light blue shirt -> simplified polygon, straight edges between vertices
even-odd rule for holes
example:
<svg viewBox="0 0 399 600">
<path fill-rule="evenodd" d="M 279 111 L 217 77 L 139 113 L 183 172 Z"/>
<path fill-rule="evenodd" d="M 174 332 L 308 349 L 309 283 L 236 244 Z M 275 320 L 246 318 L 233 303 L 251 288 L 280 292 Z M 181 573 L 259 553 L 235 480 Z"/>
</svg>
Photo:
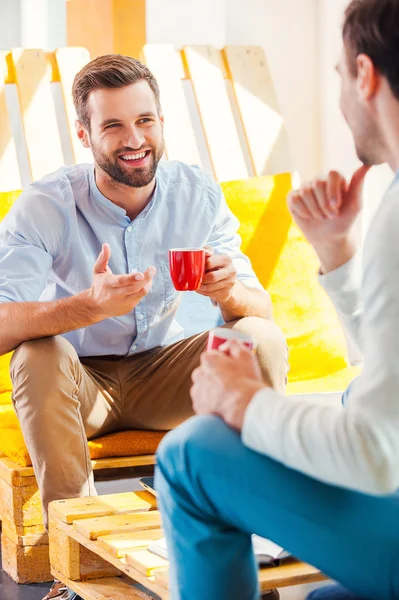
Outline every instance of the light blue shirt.
<svg viewBox="0 0 399 600">
<path fill-rule="evenodd" d="M 172 343 L 184 337 L 184 332 L 174 318 L 182 295 L 174 289 L 169 273 L 168 249 L 175 247 L 199 247 L 210 245 L 217 254 L 226 254 L 232 257 L 240 281 L 249 287 L 263 289 L 255 275 L 248 259 L 240 250 L 241 240 L 237 233 L 239 223 L 228 208 L 220 187 L 207 175 L 199 169 L 179 162 L 161 161 L 157 169 L 155 193 L 147 206 L 132 222 L 123 209 L 102 195 L 95 182 L 93 165 L 86 164 L 62 168 L 30 186 L 20 197 L 0 225 L 0 302 L 51 301 L 77 294 L 91 287 L 93 266 L 105 241 L 110 245 L 112 254 L 109 265 L 114 274 L 127 274 L 134 270 L 141 271 L 152 265 L 158 268 L 151 291 L 134 310 L 124 316 L 111 318 L 87 327 L 65 333 L 64 337 L 72 343 L 79 356 L 122 355 L 133 354 Z"/>
</svg>

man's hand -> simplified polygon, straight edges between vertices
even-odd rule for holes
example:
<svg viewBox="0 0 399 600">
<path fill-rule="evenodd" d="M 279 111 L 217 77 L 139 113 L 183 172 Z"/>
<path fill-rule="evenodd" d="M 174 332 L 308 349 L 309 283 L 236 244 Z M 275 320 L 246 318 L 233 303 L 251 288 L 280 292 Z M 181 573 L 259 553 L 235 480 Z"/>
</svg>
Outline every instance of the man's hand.
<svg viewBox="0 0 399 600">
<path fill-rule="evenodd" d="M 209 297 L 216 302 L 220 303 L 224 303 L 230 300 L 234 286 L 236 282 L 236 270 L 233 264 L 231 257 L 226 255 L 216 255 L 211 247 L 205 246 L 206 255 L 205 274 L 202 284 L 198 291 L 199 294 Z"/>
<path fill-rule="evenodd" d="M 108 244 L 103 244 L 102 250 L 94 266 L 93 273 L 93 281 L 92 286 L 89 291 L 89 298 L 95 310 L 103 319 L 112 317 L 125 315 L 135 308 L 139 303 L 149 292 L 152 285 L 152 281 L 156 271 L 155 267 L 150 267 L 143 273 L 136 273 L 124 275 L 114 275 L 108 265 L 111 254 L 111 250 Z"/>
<path fill-rule="evenodd" d="M 353 233 L 353 225 L 361 210 L 362 204 L 362 193 L 365 177 L 370 167 L 362 166 L 354 174 L 349 184 L 343 176 L 334 171 L 330 172 L 326 180 L 319 179 L 303 184 L 300 190 L 292 191 L 288 197 L 288 205 L 293 218 L 308 240 L 312 244 L 320 258 L 323 271 L 328 272 L 347 262 L 356 253 L 356 243 Z"/>
<path fill-rule="evenodd" d="M 217 351 L 204 352 L 201 357 L 201 364 L 199 368 L 195 369 L 192 375 L 193 385 L 191 389 L 194 411 L 198 414 L 214 414 L 219 416 L 232 428 L 241 431 L 244 419 L 245 412 L 253 396 L 261 389 L 265 387 L 257 358 L 251 351 L 242 345 L 233 341 L 225 344 Z"/>
</svg>

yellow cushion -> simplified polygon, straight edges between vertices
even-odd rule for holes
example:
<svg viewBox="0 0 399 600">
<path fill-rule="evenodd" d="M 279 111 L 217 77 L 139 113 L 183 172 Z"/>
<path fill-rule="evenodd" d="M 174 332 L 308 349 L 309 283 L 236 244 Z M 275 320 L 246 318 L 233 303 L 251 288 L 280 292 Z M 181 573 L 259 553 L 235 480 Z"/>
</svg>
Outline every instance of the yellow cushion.
<svg viewBox="0 0 399 600">
<path fill-rule="evenodd" d="M 0 432 L 4 428 L 15 428 L 13 429 L 19 428 L 19 422 L 16 414 L 12 405 L 0 405 Z"/>
<path fill-rule="evenodd" d="M 154 431 L 144 431 L 139 430 L 120 432 L 97 438 L 88 442 L 90 457 L 94 459 L 129 456 L 138 456 L 150 454 L 155 454 L 157 448 L 161 440 L 166 432 Z M 3 426 L 3 415 L 0 415 L 1 428 L 0 429 L 0 455 L 4 454 L 13 461 L 22 466 L 31 466 L 32 463 L 20 429 L 17 422 L 16 426 L 9 414 L 8 426 Z"/>
<path fill-rule="evenodd" d="M 4 218 L 14 202 L 18 198 L 21 193 L 20 189 L 15 191 L 0 192 L 0 221 Z"/>
<path fill-rule="evenodd" d="M 10 392 L 12 389 L 12 385 L 10 376 L 9 371 L 9 366 L 12 353 L 0 356 L 0 396 L 4 392 Z M 0 398 L 0 404 L 2 403 Z"/>
<path fill-rule="evenodd" d="M 293 222 L 287 207 L 286 198 L 291 188 L 291 177 L 289 173 L 275 176 L 256 177 L 247 180 L 224 183 L 222 187 L 228 204 L 241 223 L 242 249 L 248 255 L 263 286 L 268 289 L 272 300 L 274 317 L 286 336 L 289 349 L 290 371 L 288 393 L 305 393 L 343 390 L 359 370 L 348 368 L 346 340 L 334 307 L 317 280 L 318 262 L 313 250 Z"/>
</svg>

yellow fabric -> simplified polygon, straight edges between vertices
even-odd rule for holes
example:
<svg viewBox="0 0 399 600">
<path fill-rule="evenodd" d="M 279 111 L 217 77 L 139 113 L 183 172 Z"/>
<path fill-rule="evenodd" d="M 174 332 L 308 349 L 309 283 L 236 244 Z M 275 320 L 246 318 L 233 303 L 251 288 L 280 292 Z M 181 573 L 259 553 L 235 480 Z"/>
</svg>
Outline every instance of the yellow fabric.
<svg viewBox="0 0 399 600">
<path fill-rule="evenodd" d="M 263 286 L 268 289 L 272 300 L 274 317 L 286 336 L 289 349 L 290 372 L 288 393 L 305 393 L 343 390 L 358 370 L 348 369 L 346 340 L 333 305 L 317 280 L 318 262 L 313 250 L 293 222 L 287 207 L 286 198 L 291 188 L 291 177 L 287 174 L 259 177 L 221 184 L 229 207 L 241 222 L 242 249 L 248 255 Z"/>
<path fill-rule="evenodd" d="M 3 428 L 6 429 L 11 428 L 15 429 L 19 429 L 19 424 L 17 416 L 12 405 L 0 405 L 0 433 Z"/>
<path fill-rule="evenodd" d="M 12 384 L 9 372 L 9 366 L 12 353 L 8 353 L 10 354 L 0 356 L 0 404 L 2 404 L 1 395 L 5 392 L 10 392 L 12 389 Z"/>
<path fill-rule="evenodd" d="M 0 192 L 0 221 L 4 218 L 14 202 L 18 198 L 21 193 L 20 189 L 15 191 Z"/>
<path fill-rule="evenodd" d="M 91 458 L 95 459 L 111 457 L 136 456 L 150 454 L 154 454 L 159 444 L 166 432 L 137 430 L 138 431 L 123 431 L 107 435 L 88 442 Z"/>
<path fill-rule="evenodd" d="M 151 455 L 155 453 L 160 442 L 166 432 L 152 431 L 141 431 L 128 431 L 120 432 L 101 437 L 88 442 L 90 457 L 94 459 L 129 456 Z M 8 425 L 3 425 L 4 414 L 0 414 L 1 425 L 0 432 L 0 453 L 5 455 L 18 464 L 22 466 L 31 466 L 32 464 L 28 451 L 24 442 L 23 436 L 18 424 L 12 419 L 11 415 L 7 415 Z"/>
</svg>

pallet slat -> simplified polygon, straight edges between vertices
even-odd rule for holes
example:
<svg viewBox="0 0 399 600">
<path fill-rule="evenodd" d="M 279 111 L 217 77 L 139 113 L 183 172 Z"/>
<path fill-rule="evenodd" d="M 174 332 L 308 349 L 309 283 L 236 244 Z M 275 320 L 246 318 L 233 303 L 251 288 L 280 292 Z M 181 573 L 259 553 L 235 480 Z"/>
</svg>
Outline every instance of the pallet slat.
<svg viewBox="0 0 399 600">
<path fill-rule="evenodd" d="M 161 100 L 161 105 L 164 117 L 165 155 L 170 160 L 181 160 L 190 164 L 202 165 L 200 154 L 183 87 L 184 69 L 180 53 L 170 44 L 153 44 L 145 45 L 142 51 L 142 59 L 157 79 L 160 90 Z"/>
<path fill-rule="evenodd" d="M 83 147 L 77 136 L 75 126 L 76 114 L 71 93 L 73 81 L 76 75 L 90 60 L 90 56 L 89 52 L 86 48 L 76 47 L 67 47 L 57 49 L 54 54 L 54 58 L 57 68 L 62 94 L 66 116 L 68 131 L 72 148 L 73 157 L 76 164 L 81 163 L 93 162 L 93 158 L 90 150 Z"/>
<path fill-rule="evenodd" d="M 118 533 L 125 533 L 142 530 L 159 528 L 161 524 L 160 514 L 157 510 L 144 513 L 139 513 L 120 515 L 90 519 L 86 519 L 81 521 L 77 521 L 73 523 L 74 529 L 90 540 L 96 540 L 98 537 Z"/>
<path fill-rule="evenodd" d="M 6 100 L 6 90 L 4 82 L 6 78 L 7 70 L 7 65 L 6 60 L 7 52 L 0 52 L 0 121 L 1 125 L 0 130 L 0 192 L 7 192 L 22 189 L 21 181 L 15 141 L 13 137 L 12 128 Z"/>
<path fill-rule="evenodd" d="M 183 54 L 192 83 L 204 131 L 209 153 L 217 181 L 228 181 L 238 179 L 244 179 L 248 177 L 248 170 L 236 127 L 233 113 L 225 83 L 224 74 L 224 67 L 220 51 L 210 46 L 188 46 L 184 48 Z"/>
<path fill-rule="evenodd" d="M 136 512 L 144 512 L 150 510 L 152 505 L 141 498 L 135 492 L 128 492 L 120 494 L 114 494 L 56 501 L 52 504 L 53 515 L 65 523 L 70 524 L 77 520 L 108 516 L 112 515 Z"/>
<path fill-rule="evenodd" d="M 52 571 L 54 578 L 62 580 L 69 588 L 86 600 L 153 600 L 153 598 L 125 581 L 119 577 L 105 578 L 83 582 L 69 580 L 55 570 Z"/>
<path fill-rule="evenodd" d="M 139 550 L 134 552 L 126 554 L 125 561 L 130 565 L 147 576 L 148 577 L 152 577 L 156 571 L 166 571 L 169 567 L 169 562 L 161 557 L 147 550 Z"/>
<path fill-rule="evenodd" d="M 161 529 L 154 529 L 150 530 L 103 536 L 97 538 L 97 543 L 115 557 L 119 558 L 123 558 L 131 551 L 142 548 L 146 549 L 151 541 L 162 538 L 163 534 Z"/>
<path fill-rule="evenodd" d="M 292 172 L 292 165 L 287 133 L 279 107 L 273 83 L 264 51 L 261 47 L 251 46 L 225 46 L 224 52 L 233 86 L 236 101 L 242 121 L 255 174 L 259 176 L 269 174 Z"/>
<path fill-rule="evenodd" d="M 302 562 L 293 560 L 276 567 L 263 568 L 259 572 L 259 583 L 261 591 L 266 591 L 271 589 L 297 585 L 303 583 L 311 583 L 320 581 L 327 579 L 318 569 Z"/>
<path fill-rule="evenodd" d="M 12 50 L 8 58 L 12 63 L 15 74 L 23 126 L 27 145 L 28 157 L 32 179 L 36 180 L 59 168 L 64 164 L 64 160 L 54 103 L 50 83 L 52 78 L 51 65 L 48 61 L 42 49 L 27 49 L 17 48 Z"/>
</svg>

